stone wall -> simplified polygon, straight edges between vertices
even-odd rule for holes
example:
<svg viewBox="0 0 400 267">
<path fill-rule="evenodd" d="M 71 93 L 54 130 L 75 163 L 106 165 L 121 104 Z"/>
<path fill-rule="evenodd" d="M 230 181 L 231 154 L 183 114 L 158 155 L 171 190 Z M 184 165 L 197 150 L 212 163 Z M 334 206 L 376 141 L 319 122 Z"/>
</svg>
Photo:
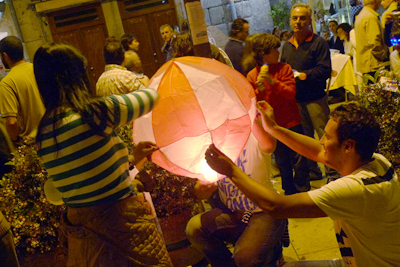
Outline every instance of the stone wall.
<svg viewBox="0 0 400 267">
<path fill-rule="evenodd" d="M 270 10 L 270 0 L 237 0 L 231 3 L 229 0 L 201 0 L 202 6 L 205 13 L 205 19 L 208 26 L 213 32 L 217 29 L 227 37 L 229 32 L 232 21 L 232 13 L 236 13 L 237 18 L 242 18 L 249 21 L 250 29 L 250 34 L 265 32 L 268 30 L 272 30 L 273 26 L 273 22 L 271 16 L 268 14 Z M 232 3 L 234 4 L 234 8 L 231 7 Z"/>
<path fill-rule="evenodd" d="M 42 28 L 46 26 L 42 23 L 42 19 L 39 14 L 36 13 L 35 7 L 30 0 L 14 0 L 9 2 L 12 4 L 15 11 L 15 14 L 18 25 L 14 25 L 19 28 L 22 36 L 20 36 L 25 46 L 27 53 L 28 54 L 24 56 L 29 60 L 33 60 L 36 50 L 42 45 L 46 43 L 47 35 L 51 33 Z"/>
<path fill-rule="evenodd" d="M 46 33 L 42 26 L 41 19 L 34 9 L 34 6 L 30 0 L 10 0 L 6 2 L 6 11 L 5 16 L 1 19 L 2 30 L 4 24 L 4 31 L 7 31 L 9 35 L 13 35 L 19 37 L 23 42 L 26 50 L 25 57 L 26 60 L 31 61 L 38 47 L 39 47 L 46 42 Z"/>
<path fill-rule="evenodd" d="M 12 13 L 10 9 L 10 5 L 6 3 L 6 7 L 4 11 L 1 15 L 0 24 L 0 32 L 5 33 L 3 32 L 7 32 L 9 34 L 7 35 L 12 35 L 20 37 L 17 29 L 14 24 L 14 19 L 12 15 Z"/>
</svg>

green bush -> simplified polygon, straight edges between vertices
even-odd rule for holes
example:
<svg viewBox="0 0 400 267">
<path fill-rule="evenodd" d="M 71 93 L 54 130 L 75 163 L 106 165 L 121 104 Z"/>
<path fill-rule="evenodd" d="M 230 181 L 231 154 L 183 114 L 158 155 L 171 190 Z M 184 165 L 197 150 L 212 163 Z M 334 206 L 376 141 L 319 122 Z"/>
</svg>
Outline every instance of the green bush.
<svg viewBox="0 0 400 267">
<path fill-rule="evenodd" d="M 381 127 L 381 138 L 378 147 L 378 152 L 384 155 L 393 164 L 396 169 L 400 169 L 400 91 L 393 92 L 385 89 L 386 88 L 377 82 L 379 77 L 367 77 L 363 77 L 365 82 L 368 78 L 372 81 L 377 83 L 368 86 L 364 87 L 360 96 L 360 103 L 375 115 L 377 120 Z M 391 73 L 383 72 L 379 75 L 393 79 L 394 77 Z"/>
<path fill-rule="evenodd" d="M 281 30 L 286 29 L 290 29 L 289 20 L 290 22 L 290 9 L 292 8 L 287 5 L 285 0 L 280 0 L 279 3 L 271 6 L 271 11 L 270 9 L 269 14 L 272 18 L 274 23 L 274 26 L 278 26 Z"/>
<path fill-rule="evenodd" d="M 0 208 L 2 212 L 11 225 L 17 251 L 22 254 L 31 253 L 41 253 L 52 250 L 58 245 L 57 235 L 61 220 L 61 215 L 65 209 L 65 205 L 57 206 L 51 204 L 46 200 L 43 187 L 45 182 L 48 178 L 47 172 L 39 161 L 36 150 L 33 138 L 25 137 L 22 144 L 12 153 L 14 157 L 9 164 L 13 165 L 12 171 L 4 175 L 0 182 Z"/>
</svg>

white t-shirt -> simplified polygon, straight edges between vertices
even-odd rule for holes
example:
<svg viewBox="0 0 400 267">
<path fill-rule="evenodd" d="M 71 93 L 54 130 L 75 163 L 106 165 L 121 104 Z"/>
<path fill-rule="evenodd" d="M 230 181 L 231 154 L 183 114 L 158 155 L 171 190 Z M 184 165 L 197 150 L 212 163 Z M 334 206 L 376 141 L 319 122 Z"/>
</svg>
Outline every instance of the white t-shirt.
<svg viewBox="0 0 400 267">
<path fill-rule="evenodd" d="M 259 148 L 258 141 L 252 133 L 250 136 L 236 163 L 237 166 L 251 178 L 270 188 L 274 188 L 270 179 L 270 173 L 271 157 L 269 154 L 265 153 Z M 228 177 L 226 177 L 218 181 L 218 189 L 221 200 L 227 207 L 233 211 L 250 211 L 257 212 L 262 211 L 251 200 L 240 191 Z"/>
<path fill-rule="evenodd" d="M 356 170 L 351 174 L 330 183 L 319 189 L 307 192 L 316 205 L 334 220 L 336 236 L 345 266 L 372 267 L 386 267 L 400 266 L 400 187 L 397 175 L 389 161 L 380 154 L 374 154 L 372 161 Z"/>
</svg>

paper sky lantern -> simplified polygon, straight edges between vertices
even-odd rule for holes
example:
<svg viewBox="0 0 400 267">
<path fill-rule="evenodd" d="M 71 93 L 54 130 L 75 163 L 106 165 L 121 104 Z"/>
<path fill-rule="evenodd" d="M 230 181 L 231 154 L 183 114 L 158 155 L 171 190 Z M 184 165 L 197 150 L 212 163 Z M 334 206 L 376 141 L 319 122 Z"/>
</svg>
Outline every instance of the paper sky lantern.
<svg viewBox="0 0 400 267">
<path fill-rule="evenodd" d="M 197 57 L 183 57 L 168 62 L 162 66 L 152 78 L 148 87 L 156 89 L 161 96 L 153 111 L 134 121 L 134 133 L 133 137 L 135 142 L 148 140 L 156 143 L 160 149 L 152 155 L 152 161 L 167 170 L 176 174 L 213 182 L 223 177 L 211 169 L 205 161 L 205 152 L 209 145 L 213 143 L 224 153 L 233 160 L 237 159 L 248 139 L 256 112 L 254 90 L 245 77 L 235 70 L 215 60 Z"/>
</svg>

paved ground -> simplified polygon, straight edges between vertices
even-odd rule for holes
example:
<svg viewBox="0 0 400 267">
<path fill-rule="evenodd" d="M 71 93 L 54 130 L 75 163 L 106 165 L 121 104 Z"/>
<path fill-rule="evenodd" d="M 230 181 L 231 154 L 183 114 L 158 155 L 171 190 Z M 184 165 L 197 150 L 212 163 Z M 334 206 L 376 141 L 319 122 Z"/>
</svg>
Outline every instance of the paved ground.
<svg viewBox="0 0 400 267">
<path fill-rule="evenodd" d="M 341 258 L 333 227 L 333 221 L 329 218 L 319 218 L 315 219 L 289 219 L 289 234 L 291 242 L 290 246 L 288 248 L 284 248 L 283 252 L 285 261 L 289 262 L 293 261 L 316 260 L 329 260 L 339 258 Z M 322 185 L 326 184 L 326 179 L 311 182 L 313 189 L 321 187 Z M 279 190 L 281 190 L 281 184 L 280 177 L 278 177 L 273 179 L 275 187 Z"/>
</svg>

